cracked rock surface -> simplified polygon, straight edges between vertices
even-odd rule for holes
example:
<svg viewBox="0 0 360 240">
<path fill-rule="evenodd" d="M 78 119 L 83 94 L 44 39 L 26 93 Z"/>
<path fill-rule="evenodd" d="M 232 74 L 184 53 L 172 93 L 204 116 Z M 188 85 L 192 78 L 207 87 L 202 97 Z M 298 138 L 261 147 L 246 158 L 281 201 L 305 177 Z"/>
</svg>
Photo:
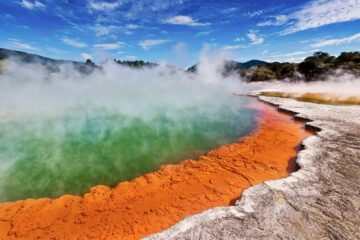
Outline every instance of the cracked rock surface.
<svg viewBox="0 0 360 240">
<path fill-rule="evenodd" d="M 165 231 L 148 237 L 152 240 L 157 239 L 360 239 L 360 106 L 334 106 L 300 102 L 290 99 L 267 97 L 259 97 L 264 101 L 279 105 L 280 110 L 296 113 L 297 118 L 308 119 L 307 127 L 312 129 L 319 130 L 316 135 L 308 138 L 303 142 L 304 148 L 298 155 L 297 161 L 301 169 L 286 178 L 262 183 L 243 191 L 241 199 L 237 201 L 235 206 L 214 208 L 187 218 Z"/>
</svg>

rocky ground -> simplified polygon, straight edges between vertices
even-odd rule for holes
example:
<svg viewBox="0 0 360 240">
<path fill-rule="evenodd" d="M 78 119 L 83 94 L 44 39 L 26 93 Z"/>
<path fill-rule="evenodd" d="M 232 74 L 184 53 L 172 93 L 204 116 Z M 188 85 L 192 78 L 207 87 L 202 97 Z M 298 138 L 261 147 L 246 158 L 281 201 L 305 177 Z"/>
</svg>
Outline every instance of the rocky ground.
<svg viewBox="0 0 360 240">
<path fill-rule="evenodd" d="M 301 169 L 285 179 L 268 181 L 243 191 L 241 199 L 237 201 L 235 206 L 214 208 L 204 212 L 187 218 L 165 231 L 151 236 L 146 239 L 360 239 L 360 106 L 334 106 L 300 102 L 289 99 L 269 97 L 261 97 L 261 100 L 278 105 L 281 110 L 297 113 L 295 117 L 311 120 L 307 123 L 307 127 L 318 131 L 316 135 L 308 138 L 303 142 L 304 148 L 299 154 L 297 161 Z"/>
</svg>

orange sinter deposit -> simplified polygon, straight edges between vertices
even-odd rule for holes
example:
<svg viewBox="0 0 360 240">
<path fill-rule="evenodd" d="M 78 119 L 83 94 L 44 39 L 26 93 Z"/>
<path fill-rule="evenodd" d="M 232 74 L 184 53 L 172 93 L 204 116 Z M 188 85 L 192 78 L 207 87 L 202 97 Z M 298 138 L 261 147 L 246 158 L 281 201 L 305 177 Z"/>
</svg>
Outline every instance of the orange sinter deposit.
<svg viewBox="0 0 360 240">
<path fill-rule="evenodd" d="M 238 198 L 243 190 L 251 186 L 268 180 L 286 177 L 294 168 L 294 158 L 296 154 L 296 148 L 305 137 L 312 134 L 304 130 L 304 124 L 300 122 L 294 122 L 291 115 L 278 112 L 275 108 L 254 100 L 251 106 L 259 109 L 258 122 L 258 127 L 256 131 L 235 143 L 225 145 L 211 151 L 197 160 L 187 160 L 175 165 L 165 165 L 155 172 L 147 174 L 130 182 L 123 182 L 112 188 L 105 186 L 96 186 L 83 196 L 65 195 L 57 199 L 30 199 L 22 201 L 4 203 L 0 204 L 0 239 L 135 239 L 166 229 L 185 217 L 214 207 L 231 205 Z"/>
</svg>

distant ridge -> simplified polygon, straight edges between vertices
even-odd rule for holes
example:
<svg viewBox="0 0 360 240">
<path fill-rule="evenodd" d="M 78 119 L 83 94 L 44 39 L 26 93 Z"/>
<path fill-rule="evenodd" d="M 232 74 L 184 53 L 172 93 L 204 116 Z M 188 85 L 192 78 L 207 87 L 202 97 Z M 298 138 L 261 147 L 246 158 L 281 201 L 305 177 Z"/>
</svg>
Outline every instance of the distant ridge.
<svg viewBox="0 0 360 240">
<path fill-rule="evenodd" d="M 76 65 L 79 64 L 83 65 L 85 63 L 67 60 L 58 60 L 38 55 L 20 51 L 7 49 L 3 48 L 0 48 L 0 60 L 2 60 L 10 58 L 16 58 L 26 63 L 34 62 L 38 62 L 45 65 L 50 64 L 54 64 L 71 63 Z"/>
<path fill-rule="evenodd" d="M 224 68 L 225 72 L 228 72 L 242 70 L 246 70 L 251 68 L 260 66 L 264 66 L 269 63 L 261 60 L 252 60 L 245 62 L 239 62 L 231 60 L 227 60 L 225 63 Z M 197 69 L 198 64 L 195 64 L 187 69 L 187 71 L 191 72 L 195 72 Z"/>
<path fill-rule="evenodd" d="M 252 60 L 242 63 L 240 63 L 240 66 L 243 68 L 248 69 L 253 67 L 264 66 L 268 63 L 267 62 L 260 60 Z"/>
<path fill-rule="evenodd" d="M 90 65 L 93 67 L 95 66 L 91 61 L 86 63 L 68 60 L 58 60 L 38 55 L 34 54 L 27 53 L 22 51 L 13 50 L 2 48 L 0 48 L 0 60 L 11 58 L 15 58 L 25 63 L 32 63 L 36 62 L 44 65 L 48 67 L 54 67 L 54 65 L 63 64 L 69 63 L 74 65 L 77 68 L 82 68 L 87 67 L 87 69 Z M 245 62 L 240 62 L 229 60 L 225 62 L 224 71 L 226 73 L 234 71 L 242 70 L 246 70 L 255 67 L 262 66 L 266 66 L 267 62 L 259 60 L 252 60 Z M 157 66 L 157 63 L 152 63 L 141 61 L 127 61 L 113 60 L 116 62 L 123 65 L 127 65 L 131 67 L 152 66 Z M 195 65 L 187 69 L 187 71 L 192 72 L 196 71 L 197 65 L 199 64 L 195 64 Z"/>
<path fill-rule="evenodd" d="M 58 60 L 34 54 L 32 54 L 20 51 L 12 50 L 8 49 L 0 48 L 0 61 L 12 58 L 16 59 L 24 63 L 38 63 L 47 67 L 49 71 L 54 72 L 59 71 L 59 65 L 62 64 L 72 64 L 76 70 L 80 71 L 81 73 L 85 73 L 87 74 L 92 72 L 97 66 L 92 62 L 88 60 L 86 63 L 74 61 L 66 60 Z"/>
<path fill-rule="evenodd" d="M 85 62 L 80 62 L 68 60 L 58 60 L 38 55 L 15 50 L 6 49 L 4 48 L 0 48 L 0 61 L 10 58 L 14 58 L 19 60 L 25 63 L 38 63 L 48 67 L 52 68 L 60 64 L 73 64 L 76 69 L 83 71 L 88 71 L 94 68 L 98 67 L 89 59 Z M 141 60 L 129 61 L 123 61 L 114 59 L 113 61 L 121 65 L 122 65 L 134 68 L 149 67 L 153 67 L 159 64 L 149 62 L 145 62 Z"/>
<path fill-rule="evenodd" d="M 360 78 L 360 52 L 356 51 L 352 52 L 343 52 L 336 57 L 324 52 L 319 51 L 306 58 L 301 63 L 285 62 L 267 62 L 260 60 L 252 60 L 245 62 L 240 62 L 227 60 L 220 71 L 225 77 L 230 75 L 237 76 L 247 82 L 270 81 L 275 80 L 298 81 L 303 80 L 307 81 L 326 80 L 329 74 L 338 74 L 337 70 L 345 71 L 354 75 Z M 51 72 L 60 71 L 60 64 L 71 64 L 77 70 L 84 74 L 92 73 L 95 69 L 102 69 L 102 65 L 98 66 L 89 59 L 85 63 L 67 60 L 57 60 L 25 52 L 0 48 L 0 74 L 5 68 L 4 59 L 11 58 L 19 59 L 23 63 L 38 63 L 43 65 Z M 154 67 L 159 65 L 157 63 L 145 62 L 141 60 L 129 61 L 123 60 L 109 59 L 106 61 L 112 61 L 120 65 L 127 66 L 133 68 Z M 195 64 L 184 71 L 191 72 L 196 72 L 198 64 Z M 178 68 L 168 65 L 171 68 L 176 69 Z"/>
</svg>

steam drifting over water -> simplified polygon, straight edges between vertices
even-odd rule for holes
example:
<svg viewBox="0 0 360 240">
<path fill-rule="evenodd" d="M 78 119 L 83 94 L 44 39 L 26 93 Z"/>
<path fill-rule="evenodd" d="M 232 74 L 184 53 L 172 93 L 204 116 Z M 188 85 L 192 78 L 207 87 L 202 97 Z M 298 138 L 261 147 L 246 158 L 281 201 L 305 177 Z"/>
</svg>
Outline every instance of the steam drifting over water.
<svg viewBox="0 0 360 240">
<path fill-rule="evenodd" d="M 162 164 L 175 162 L 190 157 L 195 157 L 219 145 L 233 141 L 253 129 L 253 111 L 243 107 L 245 100 L 232 95 L 238 85 L 232 78 L 224 79 L 217 70 L 219 66 L 207 61 L 200 65 L 198 74 L 190 74 L 165 66 L 135 70 L 110 62 L 103 65 L 102 69 L 95 70 L 92 74 L 84 75 L 75 70 L 72 65 L 60 64 L 60 71 L 49 73 L 45 67 L 39 64 L 23 64 L 16 61 L 7 61 L 5 71 L 0 76 L 0 201 L 23 199 L 31 197 L 55 197 L 65 193 L 79 194 L 87 191 L 91 186 L 99 184 L 114 185 L 121 181 L 130 179 L 156 169 Z"/>
</svg>

